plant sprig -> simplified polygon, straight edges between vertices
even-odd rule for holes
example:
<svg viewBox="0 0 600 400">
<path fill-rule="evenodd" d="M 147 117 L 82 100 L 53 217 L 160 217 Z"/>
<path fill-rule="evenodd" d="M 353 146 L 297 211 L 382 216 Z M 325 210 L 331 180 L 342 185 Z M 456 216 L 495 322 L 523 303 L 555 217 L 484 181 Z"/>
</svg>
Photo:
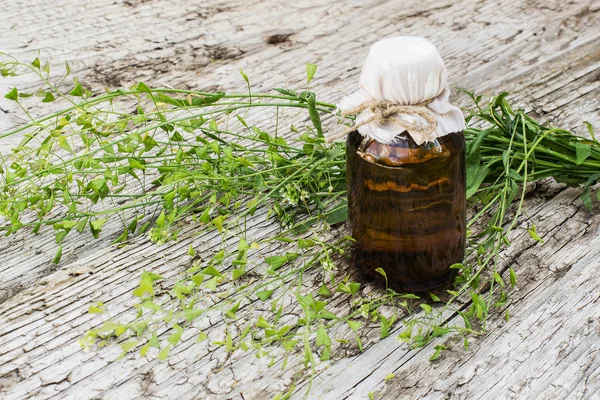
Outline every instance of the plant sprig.
<svg viewBox="0 0 600 400">
<path fill-rule="evenodd" d="M 482 105 L 481 97 L 467 91 L 476 108 L 467 118 L 467 194 L 475 210 L 468 222 L 469 233 L 466 260 L 453 266 L 459 273 L 452 289 L 423 298 L 386 289 L 365 294 L 360 283 L 342 271 L 351 241 L 339 227 L 347 218 L 344 143 L 325 144 L 321 116 L 335 113 L 335 105 L 318 101 L 314 92 L 275 88 L 276 94 L 252 93 L 249 78 L 240 70 L 249 92 L 241 94 L 154 88 L 142 83 L 96 95 L 76 79 L 65 88 L 71 71 L 69 66 L 57 85 L 53 84 L 49 66 L 37 59 L 28 65 L 1 53 L 0 74 L 6 78 L 31 73 L 40 79 L 39 87 L 27 93 L 14 88 L 4 97 L 16 103 L 32 121 L 2 134 L 0 138 L 21 135 L 23 141 L 1 160 L 0 213 L 5 219 L 0 228 L 7 235 L 26 229 L 34 233 L 50 228 L 55 234 L 57 249 L 54 262 L 60 262 L 63 243 L 74 232 L 88 231 L 97 238 L 108 221 L 120 219 L 123 231 L 113 242 L 127 242 L 132 235 L 146 233 L 156 243 L 176 240 L 182 224 L 194 222 L 199 230 L 218 237 L 221 243 L 198 260 L 194 247 L 189 248 L 190 264 L 180 279 L 169 284 L 156 272 L 144 271 L 133 295 L 139 299 L 128 322 L 109 321 L 85 334 L 82 345 L 101 345 L 118 338 L 124 354 L 137 349 L 143 357 L 150 351 L 161 360 L 180 342 L 183 329 L 197 329 L 198 341 L 208 340 L 228 352 L 252 350 L 262 357 L 275 347 L 285 351 L 284 368 L 293 349 L 302 349 L 302 362 L 314 372 L 317 359 L 328 360 L 348 339 L 336 336 L 344 330 L 361 351 L 364 345 L 361 329 L 378 325 L 381 339 L 398 330 L 398 339 L 420 348 L 447 334 L 463 335 L 465 348 L 469 337 L 483 332 L 492 310 L 505 310 L 517 276 L 512 268 L 502 262 L 501 253 L 509 244 L 509 235 L 522 217 L 526 183 L 550 177 L 570 185 L 583 185 L 582 202 L 591 209 L 591 188 L 600 178 L 600 143 L 580 137 L 565 130 L 543 126 L 522 111 L 513 111 L 503 93 Z M 35 95 L 45 103 L 64 102 L 67 107 L 40 118 L 32 118 L 25 103 Z M 250 238 L 247 223 L 260 214 L 278 220 L 280 228 Z M 290 128 L 295 139 L 287 140 L 278 133 L 283 111 L 293 112 L 292 118 L 311 125 Z M 223 331 L 220 339 L 198 328 L 198 322 L 208 315 L 218 315 Z M 255 123 L 266 110 L 275 110 L 276 121 L 263 129 Z M 307 288 L 303 277 L 309 273 L 320 277 L 320 286 Z M 533 240 L 542 241 L 533 222 L 528 229 Z M 106 304 L 93 304 L 90 313 L 105 313 Z M 436 360 L 447 346 L 437 345 L 431 359 Z M 308 64 L 307 82 L 313 78 L 317 66 Z M 296 320 L 281 317 L 296 314 Z"/>
</svg>

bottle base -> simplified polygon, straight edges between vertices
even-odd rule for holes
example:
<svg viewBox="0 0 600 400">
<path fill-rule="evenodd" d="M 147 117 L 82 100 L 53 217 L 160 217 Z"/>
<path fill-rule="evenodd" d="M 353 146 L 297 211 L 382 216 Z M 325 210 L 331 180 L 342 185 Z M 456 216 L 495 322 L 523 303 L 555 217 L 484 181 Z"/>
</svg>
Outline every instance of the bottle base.
<svg viewBox="0 0 600 400">
<path fill-rule="evenodd" d="M 431 291 L 446 287 L 450 287 L 457 274 L 456 270 L 448 268 L 447 273 L 425 280 L 419 280 L 401 279 L 403 280 L 394 279 L 388 274 L 387 284 L 389 288 L 399 293 L 407 293 L 405 292 L 415 293 Z M 372 282 L 385 289 L 386 280 L 381 274 L 373 270 L 362 268 L 356 268 L 359 272 L 360 277 L 366 281 Z"/>
<path fill-rule="evenodd" d="M 392 281 L 388 281 L 388 287 L 399 293 L 406 292 L 418 293 L 421 292 L 431 291 L 442 288 L 451 286 L 453 280 L 457 273 L 453 270 L 450 270 L 448 274 L 438 278 L 424 281 L 418 281 L 414 282 L 406 281 L 398 282 Z"/>
</svg>

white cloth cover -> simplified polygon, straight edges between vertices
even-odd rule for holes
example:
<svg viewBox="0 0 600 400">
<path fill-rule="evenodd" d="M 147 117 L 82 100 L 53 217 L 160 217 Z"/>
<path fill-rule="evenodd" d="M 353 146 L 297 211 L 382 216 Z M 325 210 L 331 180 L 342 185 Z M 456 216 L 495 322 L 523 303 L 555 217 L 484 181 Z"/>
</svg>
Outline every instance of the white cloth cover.
<svg viewBox="0 0 600 400">
<path fill-rule="evenodd" d="M 429 101 L 427 105 L 437 121 L 437 129 L 427 136 L 418 131 L 408 131 L 414 141 L 419 145 L 450 133 L 462 131 L 465 126 L 463 114 L 459 108 L 449 103 L 449 91 L 446 86 L 447 78 L 447 71 L 442 59 L 434 45 L 425 38 L 401 36 L 384 39 L 375 43 L 370 49 L 362 70 L 359 83 L 360 90 L 344 98 L 337 106 L 342 112 L 351 110 L 367 102 L 386 100 L 399 105 L 415 105 Z M 361 134 L 384 144 L 390 144 L 401 131 L 396 123 L 390 122 L 380 125 L 376 120 L 357 128 Z M 398 113 L 393 118 L 426 127 L 426 122 L 421 116 Z M 367 109 L 356 116 L 356 123 L 369 119 L 373 114 L 371 110 Z"/>
</svg>

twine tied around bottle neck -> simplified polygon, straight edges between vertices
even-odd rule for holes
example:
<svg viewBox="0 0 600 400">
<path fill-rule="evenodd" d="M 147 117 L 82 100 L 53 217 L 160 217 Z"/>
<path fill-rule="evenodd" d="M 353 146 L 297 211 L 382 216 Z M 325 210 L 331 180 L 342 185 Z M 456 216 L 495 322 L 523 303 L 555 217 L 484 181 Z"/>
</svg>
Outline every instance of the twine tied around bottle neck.
<svg viewBox="0 0 600 400">
<path fill-rule="evenodd" d="M 437 121 L 431 110 L 427 106 L 432 100 L 412 105 L 398 105 L 386 100 L 375 100 L 366 102 L 355 108 L 342 112 L 343 117 L 350 115 L 356 115 L 368 109 L 372 112 L 372 116 L 348 128 L 342 133 L 333 135 L 327 138 L 328 143 L 345 136 L 349 133 L 356 130 L 360 127 L 375 121 L 380 125 L 383 125 L 391 122 L 398 126 L 404 131 L 409 131 L 422 134 L 427 137 L 437 129 Z M 425 119 L 426 125 L 416 124 L 401 120 L 394 116 L 397 114 L 417 115 Z"/>
</svg>

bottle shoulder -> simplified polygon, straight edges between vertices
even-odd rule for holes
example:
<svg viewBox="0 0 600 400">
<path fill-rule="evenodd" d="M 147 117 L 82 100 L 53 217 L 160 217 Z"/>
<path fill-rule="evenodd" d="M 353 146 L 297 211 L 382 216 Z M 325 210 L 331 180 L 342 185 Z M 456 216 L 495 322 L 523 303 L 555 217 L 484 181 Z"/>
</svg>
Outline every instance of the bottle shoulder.
<svg viewBox="0 0 600 400">
<path fill-rule="evenodd" d="M 356 131 L 349 133 L 347 140 L 347 146 L 351 149 L 357 151 L 362 158 L 373 163 L 391 167 L 402 166 L 402 165 L 423 163 L 438 157 L 449 157 L 457 153 L 464 151 L 465 140 L 462 132 L 451 133 L 420 145 L 416 144 L 408 134 L 402 134 L 398 135 L 393 143 L 389 144 L 383 144 L 371 139 L 365 138 Z"/>
</svg>

